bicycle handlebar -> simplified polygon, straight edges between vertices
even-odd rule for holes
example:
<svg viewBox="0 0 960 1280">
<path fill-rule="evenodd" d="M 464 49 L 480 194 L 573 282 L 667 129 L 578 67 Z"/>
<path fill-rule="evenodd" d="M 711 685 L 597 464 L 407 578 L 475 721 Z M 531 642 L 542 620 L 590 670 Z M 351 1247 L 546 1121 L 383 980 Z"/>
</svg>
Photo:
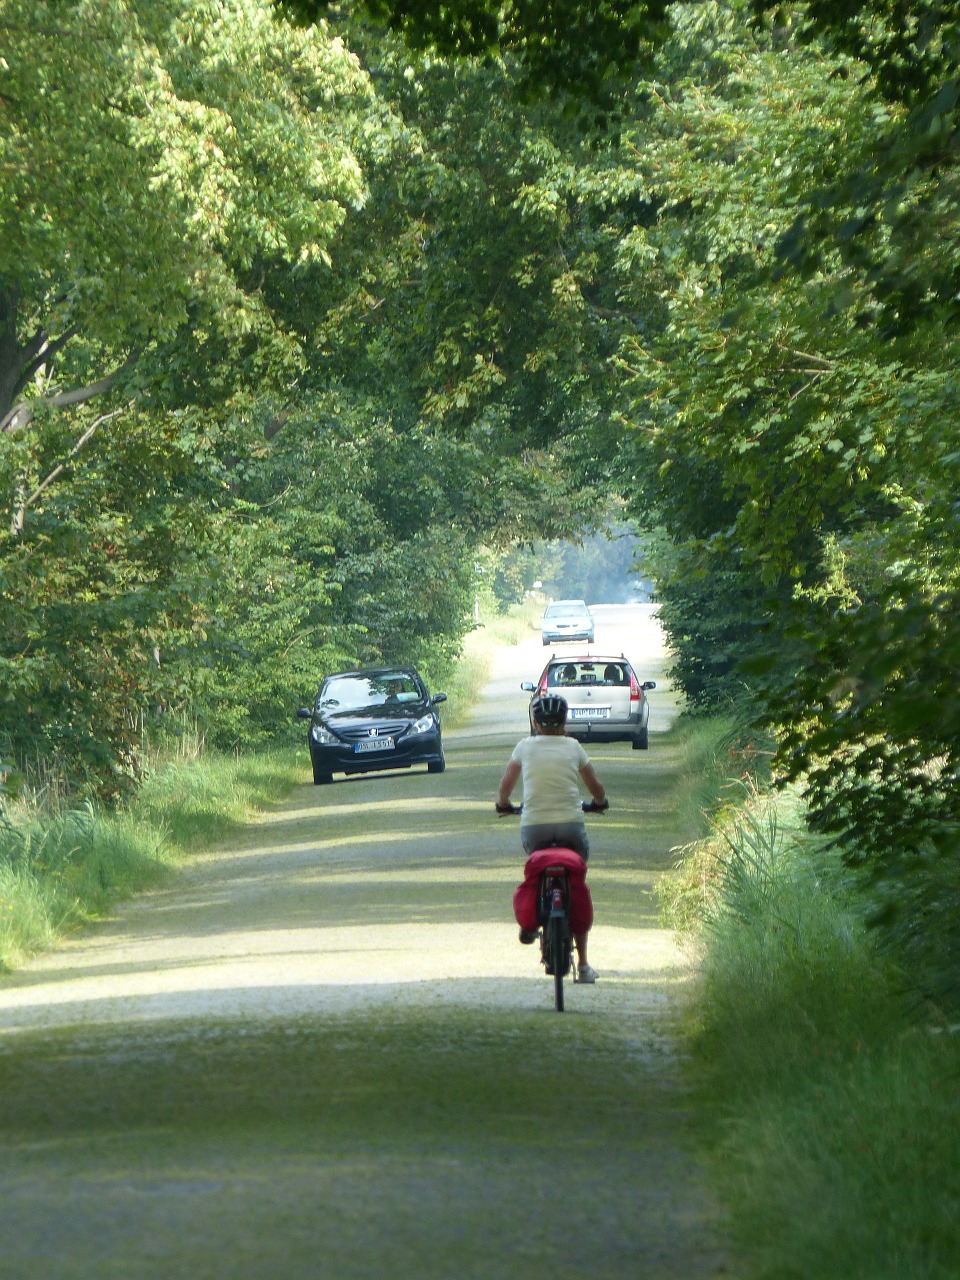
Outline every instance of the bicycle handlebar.
<svg viewBox="0 0 960 1280">
<path fill-rule="evenodd" d="M 581 808 L 586 813 L 604 813 L 609 807 L 609 801 L 607 798 L 602 804 L 594 800 L 581 802 Z M 504 805 L 496 804 L 496 810 L 499 816 L 517 815 L 522 813 L 522 807 L 511 803 Z"/>
</svg>

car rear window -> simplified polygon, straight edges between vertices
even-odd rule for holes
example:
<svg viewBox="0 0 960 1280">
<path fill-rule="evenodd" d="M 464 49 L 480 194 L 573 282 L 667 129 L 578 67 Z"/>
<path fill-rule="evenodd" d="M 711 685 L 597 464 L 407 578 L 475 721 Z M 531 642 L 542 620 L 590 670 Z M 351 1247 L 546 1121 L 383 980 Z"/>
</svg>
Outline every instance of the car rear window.
<svg viewBox="0 0 960 1280">
<path fill-rule="evenodd" d="M 618 662 L 577 662 L 571 661 L 551 664 L 548 671 L 548 685 L 555 687 L 591 684 L 612 687 L 630 684 L 629 673 L 626 664 Z"/>
</svg>

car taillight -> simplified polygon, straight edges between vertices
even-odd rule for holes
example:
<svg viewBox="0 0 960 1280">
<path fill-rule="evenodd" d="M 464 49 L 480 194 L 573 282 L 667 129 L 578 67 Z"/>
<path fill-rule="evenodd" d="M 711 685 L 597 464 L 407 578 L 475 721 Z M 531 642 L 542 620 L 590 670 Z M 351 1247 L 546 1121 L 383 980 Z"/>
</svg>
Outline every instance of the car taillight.
<svg viewBox="0 0 960 1280">
<path fill-rule="evenodd" d="M 642 693 L 639 684 L 634 673 L 631 670 L 630 677 L 630 704 L 641 701 Z"/>
</svg>

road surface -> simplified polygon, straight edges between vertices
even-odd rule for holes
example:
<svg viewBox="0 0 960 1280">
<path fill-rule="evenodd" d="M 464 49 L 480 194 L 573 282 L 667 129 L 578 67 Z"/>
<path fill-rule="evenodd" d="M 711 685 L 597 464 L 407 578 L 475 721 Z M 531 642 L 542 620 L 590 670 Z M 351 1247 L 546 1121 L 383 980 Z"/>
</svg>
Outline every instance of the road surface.
<svg viewBox="0 0 960 1280">
<path fill-rule="evenodd" d="M 527 726 L 521 680 L 537 678 L 546 654 L 537 635 L 499 654 L 495 673 L 468 727 L 447 736 L 447 772 L 400 771 L 312 786 L 304 750 L 304 786 L 228 844 L 199 858 L 168 887 L 145 895 L 0 983 L 0 1235 L 4 1280 L 148 1280 L 308 1276 L 334 1280 L 387 1276 L 504 1278 L 546 1271 L 556 1277 L 691 1279 L 719 1274 L 724 1264 L 709 1197 L 690 1142 L 687 1096 L 676 1048 L 676 1012 L 690 975 L 671 935 L 657 924 L 654 884 L 671 862 L 674 758 L 661 738 L 673 715 L 660 633 L 649 608 L 600 609 L 596 651 L 626 652 L 642 678 L 656 678 L 649 752 L 614 743 L 591 751 L 614 806 L 592 826 L 591 882 L 597 914 L 590 959 L 602 976 L 596 987 L 570 987 L 565 1015 L 557 1015 L 535 951 L 518 944 L 509 902 L 522 865 L 515 824 L 494 817 L 492 798 L 509 750 Z"/>
</svg>

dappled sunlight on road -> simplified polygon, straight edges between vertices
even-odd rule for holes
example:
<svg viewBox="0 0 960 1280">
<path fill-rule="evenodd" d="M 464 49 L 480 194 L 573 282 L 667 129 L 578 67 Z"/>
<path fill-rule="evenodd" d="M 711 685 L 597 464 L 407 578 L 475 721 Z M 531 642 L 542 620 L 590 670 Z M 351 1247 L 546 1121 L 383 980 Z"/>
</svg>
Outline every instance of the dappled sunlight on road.
<svg viewBox="0 0 960 1280">
<path fill-rule="evenodd" d="M 405 771 L 368 775 L 322 787 L 306 785 L 227 844 L 194 861 L 173 886 L 144 895 L 4 982 L 0 989 L 0 1030 L 102 1018 L 277 1016 L 343 1007 L 359 999 L 445 1000 L 521 1008 L 550 1002 L 550 986 L 539 965 L 537 948 L 520 946 L 510 904 L 523 864 L 517 823 L 498 820 L 491 809 L 497 781 L 518 732 L 526 728 L 526 701 L 519 681 L 543 664 L 538 635 L 505 652 L 476 717 L 489 733 L 466 728 L 449 735 L 446 774 Z M 686 969 L 669 933 L 655 926 L 655 888 L 669 861 L 669 850 L 649 836 L 649 820 L 661 804 L 663 763 L 657 754 L 598 748 L 595 758 L 615 803 L 610 813 L 590 825 L 597 925 L 591 938 L 591 961 L 603 976 L 595 988 L 571 989 L 571 1009 L 644 1014 L 655 991 L 685 981 Z M 647 646 L 646 670 L 663 658 L 657 628 L 648 610 L 618 632 L 601 622 L 596 649 Z"/>
<path fill-rule="evenodd" d="M 173 954 L 154 954 L 147 939 L 118 945 L 106 956 L 95 950 L 84 963 L 45 969 L 42 981 L 26 981 L 3 992 L 3 1034 L 44 1026 L 176 1019 L 254 1017 L 261 1020 L 344 1010 L 383 999 L 406 1004 L 448 1002 L 508 1010 L 552 1006 L 552 986 L 539 965 L 537 947 L 521 947 L 514 926 L 496 923 L 446 924 L 406 918 L 402 923 L 378 924 L 372 937 L 369 926 L 236 931 L 191 939 L 190 947 Z M 595 1015 L 640 1016 L 666 1003 L 665 986 L 681 984 L 689 978 L 686 964 L 661 931 L 607 928 L 590 958 L 603 975 L 596 987 L 569 987 L 568 1010 Z"/>
<path fill-rule="evenodd" d="M 315 824 L 320 820 L 327 822 L 332 819 L 368 818 L 370 813 L 370 800 L 362 798 L 352 802 L 340 802 L 336 792 L 342 784 L 338 781 L 323 790 L 332 799 L 319 810 L 317 792 L 311 787 L 308 798 L 314 802 L 294 809 L 284 808 L 258 818 L 253 833 L 301 821 Z M 417 814 L 427 818 L 433 813 L 452 807 L 459 817 L 472 811 L 490 816 L 490 801 L 487 797 L 463 796 L 454 793 L 444 794 L 442 789 L 444 777 L 436 779 L 429 801 L 429 810 L 425 810 L 425 799 L 420 795 L 413 797 L 391 796 L 390 809 L 396 814 Z M 374 781 L 382 782 L 402 775 L 386 774 Z M 375 780 L 367 778 L 368 783 Z"/>
<path fill-rule="evenodd" d="M 286 840 L 273 846 L 258 844 L 228 848 L 209 857 L 208 862 L 215 864 L 217 873 L 223 875 L 226 869 L 223 865 L 234 861 L 243 862 L 259 859 L 275 859 L 307 855 L 311 861 L 317 861 L 318 856 L 330 853 L 352 859 L 360 852 L 375 849 L 394 856 L 401 854 L 405 846 L 415 846 L 420 857 L 424 856 L 424 840 L 427 833 L 420 831 L 392 832 L 389 837 L 389 847 L 385 850 L 385 837 L 381 831 L 356 832 L 332 834 L 326 838 L 318 838 L 317 834 L 303 833 L 303 839 L 295 842 Z M 462 837 L 461 825 L 452 823 L 445 827 L 431 825 L 428 833 L 431 840 L 451 839 L 459 841 Z"/>
</svg>

